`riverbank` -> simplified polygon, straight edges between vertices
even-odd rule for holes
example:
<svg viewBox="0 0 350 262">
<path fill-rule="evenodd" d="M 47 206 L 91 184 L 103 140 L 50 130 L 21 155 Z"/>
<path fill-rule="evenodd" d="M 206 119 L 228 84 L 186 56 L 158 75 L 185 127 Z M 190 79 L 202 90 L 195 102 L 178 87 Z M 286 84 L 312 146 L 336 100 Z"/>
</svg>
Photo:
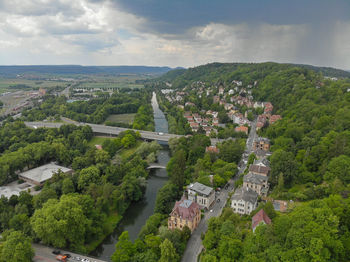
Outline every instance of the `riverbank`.
<svg viewBox="0 0 350 262">
<path fill-rule="evenodd" d="M 97 247 L 90 254 L 106 261 L 111 261 L 110 258 L 115 251 L 115 246 L 118 241 L 119 235 L 128 230 L 131 241 L 137 239 L 140 231 L 149 217 L 154 214 L 154 209 L 158 190 L 163 187 L 168 180 L 166 169 L 152 169 L 150 172 L 147 182 L 146 190 L 142 199 L 136 202 L 132 202 L 128 208 L 124 213 L 122 218 L 118 221 L 112 233 L 107 235 Z M 155 127 L 155 131 L 166 133 L 168 132 L 168 125 L 165 117 L 162 111 L 160 110 L 157 102 L 155 92 L 152 98 L 152 104 L 154 116 Z M 162 147 L 157 154 L 158 164 L 166 166 L 170 158 L 170 152 L 168 146 L 161 143 Z M 136 149 L 132 148 L 130 152 L 125 151 L 122 157 L 123 159 L 127 159 Z"/>
<path fill-rule="evenodd" d="M 116 212 L 114 212 L 106 218 L 103 224 L 103 228 L 107 231 L 106 232 L 94 241 L 90 243 L 85 246 L 86 250 L 86 253 L 89 254 L 95 250 L 103 241 L 108 235 L 112 234 L 114 230 L 123 217 Z"/>
</svg>

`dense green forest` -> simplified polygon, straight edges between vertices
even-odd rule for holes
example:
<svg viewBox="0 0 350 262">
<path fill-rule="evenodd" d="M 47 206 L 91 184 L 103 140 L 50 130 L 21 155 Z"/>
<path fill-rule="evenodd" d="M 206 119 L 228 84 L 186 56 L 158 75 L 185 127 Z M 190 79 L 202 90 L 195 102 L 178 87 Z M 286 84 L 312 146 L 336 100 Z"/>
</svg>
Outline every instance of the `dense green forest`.
<svg viewBox="0 0 350 262">
<path fill-rule="evenodd" d="M 173 88 L 182 88 L 191 83 L 197 81 L 212 83 L 222 82 L 229 83 L 233 80 L 240 80 L 247 84 L 255 81 L 256 80 L 262 80 L 271 73 L 275 72 L 284 71 L 294 68 L 298 68 L 304 71 L 311 71 L 319 73 L 325 76 L 336 77 L 350 77 L 350 72 L 345 71 L 332 68 L 318 67 L 314 67 L 305 65 L 281 64 L 270 62 L 265 63 L 213 63 L 183 70 L 174 70 L 167 73 L 158 79 L 158 82 L 166 81 L 171 82 Z"/>
<path fill-rule="evenodd" d="M 296 206 L 287 214 L 279 214 L 274 211 L 272 205 L 260 206 L 258 210 L 255 210 L 254 214 L 262 207 L 272 219 L 272 225 L 262 226 L 258 226 L 254 234 L 251 229 L 250 217 L 241 217 L 237 214 L 234 214 L 231 208 L 226 208 L 221 216 L 210 219 L 207 232 L 203 241 L 205 251 L 201 256 L 201 262 L 232 261 L 244 261 L 248 262 L 267 261 L 318 261 L 322 262 L 331 261 L 348 261 L 350 232 L 349 234 L 350 225 L 349 221 L 350 211 L 350 205 L 349 198 L 345 199 L 339 195 L 335 195 L 328 198 L 322 199 L 300 204 Z"/>
<path fill-rule="evenodd" d="M 156 153 L 160 146 L 156 142 L 150 143 L 141 143 L 139 134 L 132 131 L 123 132 L 117 138 L 104 140 L 103 146 L 104 150 L 99 150 L 94 146 L 89 146 L 88 142 L 92 137 L 92 129 L 88 126 L 64 125 L 58 129 L 29 129 L 21 122 L 4 122 L 0 130 L 1 137 L 0 174 L 2 184 L 17 179 L 17 171 L 38 166 L 51 161 L 56 161 L 63 165 L 73 167 L 74 175 L 59 173 L 55 174 L 51 180 L 46 182 L 42 188 L 36 187 L 41 192 L 34 196 L 26 191 L 21 192 L 19 196 L 13 195 L 8 199 L 2 195 L 0 199 L 0 229 L 3 237 L 0 246 L 1 255 L 6 257 L 4 261 L 17 261 L 16 257 L 33 255 L 29 241 L 41 241 L 45 244 L 60 248 L 65 248 L 79 252 L 91 252 L 107 234 L 111 233 L 117 223 L 131 202 L 140 200 L 143 196 L 148 174 L 146 170 L 147 163 L 155 161 Z M 115 154 L 136 146 L 135 152 L 128 157 L 114 159 Z M 17 254 L 9 251 L 14 245 L 19 242 L 26 246 Z"/>
</svg>

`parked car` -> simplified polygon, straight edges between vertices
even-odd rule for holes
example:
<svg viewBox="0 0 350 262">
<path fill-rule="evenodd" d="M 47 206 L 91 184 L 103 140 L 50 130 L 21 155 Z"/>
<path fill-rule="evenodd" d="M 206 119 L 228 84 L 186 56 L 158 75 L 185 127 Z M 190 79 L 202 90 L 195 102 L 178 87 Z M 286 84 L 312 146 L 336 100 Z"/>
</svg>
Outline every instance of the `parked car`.
<svg viewBox="0 0 350 262">
<path fill-rule="evenodd" d="M 53 250 L 52 253 L 56 255 L 62 254 L 61 253 L 61 251 L 59 250 Z"/>
</svg>

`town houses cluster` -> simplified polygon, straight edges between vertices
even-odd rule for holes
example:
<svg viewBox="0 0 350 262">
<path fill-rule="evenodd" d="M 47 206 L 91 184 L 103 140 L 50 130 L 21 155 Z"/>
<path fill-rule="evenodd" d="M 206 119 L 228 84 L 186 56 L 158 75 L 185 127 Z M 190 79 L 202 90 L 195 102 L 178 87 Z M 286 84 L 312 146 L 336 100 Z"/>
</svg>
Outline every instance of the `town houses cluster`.
<svg viewBox="0 0 350 262">
<path fill-rule="evenodd" d="M 283 118 L 279 115 L 273 115 L 274 106 L 271 102 L 254 101 L 252 94 L 253 88 L 258 84 L 256 81 L 252 84 L 244 86 L 242 81 L 233 80 L 226 88 L 222 82 L 214 86 L 207 86 L 203 81 L 196 81 L 181 90 L 167 89 L 162 90 L 164 97 L 178 108 L 182 110 L 183 116 L 186 120 L 192 132 L 199 132 L 200 130 L 208 136 L 217 135 L 219 127 L 225 127 L 224 123 L 221 124 L 219 115 L 224 109 L 229 121 L 234 124 L 234 130 L 248 135 L 255 114 L 256 116 L 256 131 Z M 270 140 L 263 137 L 256 137 L 253 142 L 252 150 L 256 157 L 253 163 L 246 167 L 243 178 L 243 184 L 234 191 L 230 199 L 229 205 L 235 213 L 242 215 L 249 215 L 257 208 L 259 200 L 272 201 L 274 209 L 283 212 L 287 209 L 287 202 L 279 200 L 274 200 L 268 197 L 269 187 L 270 164 L 267 158 L 271 155 L 270 148 Z M 168 228 L 182 230 L 186 225 L 193 232 L 199 224 L 204 212 L 212 209 L 219 199 L 216 198 L 215 188 L 196 182 L 188 185 L 185 190 L 183 195 L 180 200 L 176 202 L 168 218 Z M 270 224 L 271 220 L 262 209 L 252 218 L 252 231 L 260 224 Z M 210 108 L 195 104 L 195 96 L 201 97 L 205 96 L 212 100 L 212 105 Z M 220 149 L 215 145 L 206 147 L 206 152 L 218 154 Z M 220 113 L 215 110 L 209 110 L 215 108 L 220 109 Z M 190 95 L 192 99 L 188 98 Z"/>
<path fill-rule="evenodd" d="M 203 96 L 212 97 L 212 103 L 217 104 L 223 107 L 229 119 L 232 123 L 237 125 L 236 132 L 241 132 L 248 134 L 249 128 L 252 119 L 249 120 L 248 114 L 253 110 L 258 110 L 263 113 L 257 116 L 257 130 L 258 130 L 283 118 L 281 116 L 272 114 L 273 106 L 271 102 L 267 102 L 255 101 L 252 95 L 253 88 L 257 86 L 258 82 L 244 86 L 241 80 L 233 80 L 230 84 L 226 86 L 221 82 L 216 85 L 207 85 L 201 81 L 195 81 L 181 90 L 169 89 L 165 89 L 161 90 L 165 98 L 171 103 L 176 105 L 179 109 L 183 110 L 183 115 L 189 125 L 192 132 L 197 132 L 200 130 L 208 136 L 217 134 L 218 127 L 225 127 L 225 124 L 219 121 L 218 112 L 213 110 L 205 110 L 188 98 L 192 94 L 200 98 Z M 245 108 L 244 112 L 241 108 Z"/>
</svg>

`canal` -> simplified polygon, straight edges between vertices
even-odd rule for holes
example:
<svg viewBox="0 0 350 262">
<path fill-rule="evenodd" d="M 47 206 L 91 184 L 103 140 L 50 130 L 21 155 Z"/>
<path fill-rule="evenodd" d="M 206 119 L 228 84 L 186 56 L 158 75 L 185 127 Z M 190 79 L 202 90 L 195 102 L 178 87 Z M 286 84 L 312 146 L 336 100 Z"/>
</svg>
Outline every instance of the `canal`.
<svg viewBox="0 0 350 262">
<path fill-rule="evenodd" d="M 124 215 L 122 219 L 112 234 L 105 238 L 104 240 L 91 254 L 103 260 L 110 261 L 111 256 L 115 250 L 115 244 L 117 243 L 119 235 L 124 231 L 128 231 L 131 240 L 134 241 L 137 237 L 142 227 L 146 221 L 154 212 L 156 196 L 159 189 L 165 184 L 168 179 L 167 174 L 165 169 L 155 169 L 150 171 L 149 177 L 147 180 L 147 186 L 143 200 L 135 203 L 132 203 Z M 168 133 L 168 124 L 164 114 L 159 108 L 155 93 L 153 93 L 152 101 L 152 105 L 154 113 L 155 129 L 156 132 Z M 169 147 L 161 142 L 162 148 L 158 153 L 158 163 L 161 165 L 166 165 L 170 158 Z"/>
</svg>

